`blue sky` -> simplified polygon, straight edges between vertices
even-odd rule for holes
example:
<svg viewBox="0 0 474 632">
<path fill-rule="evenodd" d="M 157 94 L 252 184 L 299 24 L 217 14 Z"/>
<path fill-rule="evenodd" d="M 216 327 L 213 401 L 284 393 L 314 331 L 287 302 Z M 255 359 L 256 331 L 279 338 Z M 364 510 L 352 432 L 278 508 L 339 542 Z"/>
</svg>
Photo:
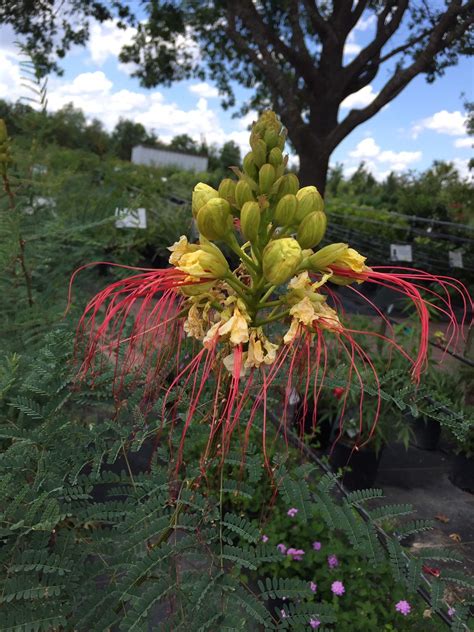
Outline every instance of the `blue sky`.
<svg viewBox="0 0 474 632">
<path fill-rule="evenodd" d="M 83 110 L 88 118 L 98 117 L 111 130 L 121 116 L 139 121 L 165 141 L 180 133 L 186 133 L 198 140 L 204 139 L 210 144 L 222 145 L 226 140 L 234 140 L 245 152 L 248 139 L 247 126 L 255 118 L 251 114 L 243 120 L 232 119 L 231 112 L 222 110 L 217 92 L 212 82 L 184 81 L 167 88 L 160 87 L 148 91 L 140 86 L 138 80 L 130 76 L 130 68 L 119 63 L 117 55 L 122 45 L 129 40 L 134 32 L 117 30 L 112 23 L 92 24 L 90 40 L 85 48 L 76 48 L 63 60 L 64 77 L 50 76 L 48 89 L 49 109 L 56 110 L 71 101 Z M 473 100 L 474 71 L 472 59 L 462 58 L 458 66 L 447 69 L 445 76 L 428 85 L 423 76 L 418 77 L 393 101 L 374 117 L 359 127 L 341 143 L 333 154 L 331 163 L 343 163 L 346 174 L 352 173 L 363 159 L 376 177 L 381 179 L 391 171 L 424 170 L 436 159 L 453 161 L 463 176 L 468 176 L 467 163 L 472 154 L 472 140 L 467 137 L 464 126 L 465 114 L 463 103 L 465 99 Z M 15 38 L 8 28 L 0 26 L 0 97 L 14 100 L 27 94 L 20 81 L 19 55 L 13 43 Z M 382 69 L 372 84 L 349 98 L 340 113 L 340 118 L 349 112 L 350 107 L 362 107 L 370 102 L 386 81 L 387 71 Z M 347 44 L 345 59 L 349 61 L 370 37 L 373 22 L 365 17 L 351 34 Z M 236 85 L 237 101 L 243 102 L 249 93 Z"/>
</svg>

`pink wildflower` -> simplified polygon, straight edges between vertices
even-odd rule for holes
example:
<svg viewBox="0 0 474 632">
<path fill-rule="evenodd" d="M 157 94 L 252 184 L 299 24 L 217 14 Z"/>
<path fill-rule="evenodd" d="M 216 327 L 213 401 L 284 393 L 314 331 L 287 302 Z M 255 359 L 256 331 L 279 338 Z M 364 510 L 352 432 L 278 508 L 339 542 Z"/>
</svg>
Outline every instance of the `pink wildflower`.
<svg viewBox="0 0 474 632">
<path fill-rule="evenodd" d="M 322 547 L 321 542 L 317 541 L 314 541 L 312 544 L 312 545 L 313 550 L 319 551 L 321 548 Z"/>
<path fill-rule="evenodd" d="M 314 594 L 317 590 L 317 584 L 315 582 L 311 581 L 310 584 L 310 589 Z"/>
<path fill-rule="evenodd" d="M 281 618 L 283 619 L 287 618 L 287 615 L 284 609 L 282 609 L 280 610 Z"/>
<path fill-rule="evenodd" d="M 333 555 L 328 556 L 327 560 L 328 566 L 331 570 L 339 565 L 339 562 L 337 557 L 335 554 L 331 554 Z"/>
<path fill-rule="evenodd" d="M 277 548 L 280 553 L 284 555 L 287 551 L 287 548 L 285 544 L 281 543 L 277 545 Z"/>
<path fill-rule="evenodd" d="M 331 585 L 331 590 L 334 594 L 338 596 L 342 596 L 345 592 L 345 588 L 342 582 L 340 581 L 334 581 Z"/>
<path fill-rule="evenodd" d="M 451 607 L 449 607 L 448 612 L 447 612 L 450 617 L 454 617 L 452 616 L 454 615 L 456 611 L 455 608 Z"/>
<path fill-rule="evenodd" d="M 262 542 L 264 543 L 268 542 L 269 539 L 267 535 L 263 534 L 261 538 Z"/>
<path fill-rule="evenodd" d="M 302 561 L 303 557 L 304 553 L 305 554 L 304 550 L 293 548 L 288 548 L 287 553 L 286 551 L 287 556 L 289 556 L 295 561 Z"/>
<path fill-rule="evenodd" d="M 295 517 L 298 512 L 298 509 L 296 508 L 291 508 L 287 511 L 287 515 L 291 517 L 291 518 Z"/>
<path fill-rule="evenodd" d="M 318 628 L 320 626 L 320 622 L 318 619 L 312 618 L 311 618 L 309 623 L 311 628 L 314 629 Z"/>
<path fill-rule="evenodd" d="M 396 611 L 397 611 L 406 616 L 411 612 L 411 606 L 406 600 L 402 600 L 397 603 L 395 607 Z"/>
</svg>

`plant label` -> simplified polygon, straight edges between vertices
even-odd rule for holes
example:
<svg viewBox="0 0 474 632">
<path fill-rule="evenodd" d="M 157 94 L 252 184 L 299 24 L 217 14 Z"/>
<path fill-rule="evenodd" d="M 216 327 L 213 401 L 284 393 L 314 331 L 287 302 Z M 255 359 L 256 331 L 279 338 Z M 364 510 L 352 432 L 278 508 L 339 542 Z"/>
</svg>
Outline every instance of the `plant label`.
<svg viewBox="0 0 474 632">
<path fill-rule="evenodd" d="M 460 251 L 449 251 L 448 255 L 449 257 L 449 261 L 450 267 L 455 268 L 463 268 L 463 259 L 462 252 Z"/>
<path fill-rule="evenodd" d="M 116 220 L 114 225 L 118 228 L 130 228 L 147 229 L 147 223 L 146 208 L 140 208 L 132 210 L 126 208 L 122 209 L 116 208 L 115 213 Z"/>
<path fill-rule="evenodd" d="M 392 261 L 407 262 L 413 262 L 412 250 L 412 246 L 404 244 L 390 244 L 390 257 Z"/>
</svg>

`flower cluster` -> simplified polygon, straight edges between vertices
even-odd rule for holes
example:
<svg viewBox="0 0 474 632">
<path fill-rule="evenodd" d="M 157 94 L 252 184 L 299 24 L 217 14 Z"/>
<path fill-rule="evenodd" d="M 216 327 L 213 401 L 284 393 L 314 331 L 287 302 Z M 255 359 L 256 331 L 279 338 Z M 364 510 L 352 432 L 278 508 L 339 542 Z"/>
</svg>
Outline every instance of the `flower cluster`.
<svg viewBox="0 0 474 632">
<path fill-rule="evenodd" d="M 319 248 L 328 224 L 323 200 L 315 186 L 301 187 L 296 174 L 284 172 L 289 158 L 283 154 L 287 134 L 274 112 L 266 111 L 253 126 L 250 136 L 251 151 L 243 158 L 243 169 L 233 168 L 236 179 L 225 178 L 216 189 L 202 182 L 195 187 L 192 198 L 192 212 L 200 235 L 198 243 L 190 243 L 184 235 L 170 248 L 170 269 L 141 271 L 108 287 L 89 302 L 78 328 L 86 349 L 81 375 L 94 375 L 101 366 L 116 362 L 116 386 L 122 386 L 125 375 L 132 373 L 146 385 L 145 401 L 150 403 L 163 393 L 163 418 L 173 413 L 169 395 L 177 402 L 185 391 L 190 402 L 184 423 L 182 441 L 195 414 L 206 383 L 212 377 L 216 386 L 214 400 L 208 403 L 209 446 L 219 443 L 221 452 L 226 452 L 246 402 L 253 402 L 246 417 L 246 437 L 259 407 L 265 411 L 267 394 L 278 375 L 285 374 L 288 382 L 283 403 L 283 424 L 294 385 L 306 401 L 309 393 L 313 394 L 314 410 L 313 420 L 316 424 L 317 401 L 325 378 L 329 352 L 342 353 L 348 362 L 347 388 L 335 391 L 335 397 L 343 399 L 343 410 L 351 381 L 356 379 L 364 393 L 361 367 L 371 372 L 379 383 L 370 354 L 362 348 L 354 334 L 382 337 L 410 361 L 414 379 L 418 380 L 427 358 L 429 305 L 450 319 L 449 343 L 455 341 L 459 331 L 448 290 L 455 288 L 462 296 L 466 306 L 470 300 L 464 289 L 453 280 L 410 269 L 368 268 L 365 257 L 345 243 L 331 243 Z M 421 336 L 415 357 L 398 345 L 386 316 L 373 306 L 387 325 L 388 335 L 353 330 L 341 321 L 334 285 L 345 285 L 360 295 L 357 285 L 366 282 L 390 288 L 413 300 L 421 323 Z M 441 288 L 441 294 L 428 290 L 430 296 L 437 296 L 437 303 L 423 300 L 421 282 L 437 281 Z M 238 265 L 232 270 L 223 252 L 223 245 L 238 257 Z M 183 349 L 192 346 L 191 359 L 185 360 Z M 371 433 L 377 420 L 377 409 Z"/>
</svg>

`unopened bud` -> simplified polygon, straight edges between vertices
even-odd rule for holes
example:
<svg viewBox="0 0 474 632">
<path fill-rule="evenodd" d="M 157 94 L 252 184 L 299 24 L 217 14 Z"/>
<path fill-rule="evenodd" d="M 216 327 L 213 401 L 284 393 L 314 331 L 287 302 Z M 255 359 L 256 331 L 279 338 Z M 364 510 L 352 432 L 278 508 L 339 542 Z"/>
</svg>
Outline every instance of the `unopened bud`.
<svg viewBox="0 0 474 632">
<path fill-rule="evenodd" d="M 283 161 L 283 156 L 282 151 L 278 147 L 274 147 L 270 152 L 269 157 L 269 163 L 275 167 L 275 169 L 282 165 Z"/>
<path fill-rule="evenodd" d="M 248 152 L 245 156 L 243 160 L 243 169 L 246 174 L 256 181 L 258 178 L 258 169 L 254 161 L 252 152 Z"/>
<path fill-rule="evenodd" d="M 219 197 L 224 199 L 231 204 L 233 204 L 235 200 L 235 194 L 236 182 L 230 178 L 226 178 L 221 181 L 219 186 L 218 193 Z"/>
<path fill-rule="evenodd" d="M 217 197 L 209 200 L 206 205 L 199 210 L 197 218 L 197 225 L 200 233 L 207 239 L 211 240 L 222 239 L 229 234 L 232 229 L 232 220 L 230 206 L 228 202 L 222 198 Z"/>
<path fill-rule="evenodd" d="M 297 241 L 293 238 L 282 238 L 270 242 L 265 248 L 263 252 L 263 272 L 266 279 L 273 285 L 279 285 L 283 283 L 296 273 L 302 259 L 302 253 L 301 248 Z"/>
<path fill-rule="evenodd" d="M 244 180 L 240 180 L 237 184 L 235 190 L 235 200 L 237 208 L 241 209 L 244 203 L 248 201 L 254 201 L 254 197 L 251 189 L 248 183 Z"/>
<path fill-rule="evenodd" d="M 310 257 L 308 261 L 312 269 L 319 270 L 324 269 L 342 256 L 348 250 L 348 244 L 342 243 L 333 243 L 324 247 Z"/>
<path fill-rule="evenodd" d="M 274 214 L 274 221 L 276 225 L 283 226 L 288 226 L 292 224 L 296 213 L 298 203 L 295 195 L 291 194 L 287 194 L 279 201 L 276 207 Z"/>
<path fill-rule="evenodd" d="M 249 201 L 244 204 L 241 210 L 240 217 L 240 224 L 242 233 L 247 240 L 253 242 L 257 240 L 260 224 L 261 214 L 259 204 L 254 201 Z"/>
<path fill-rule="evenodd" d="M 299 225 L 296 239 L 300 244 L 302 248 L 312 248 L 319 244 L 324 236 L 327 225 L 327 217 L 323 211 L 316 211 L 306 216 Z"/>
<path fill-rule="evenodd" d="M 188 253 L 182 256 L 177 267 L 180 270 L 191 276 L 198 278 L 223 278 L 228 273 L 228 264 L 224 257 L 225 265 L 221 258 L 212 252 L 208 252 L 201 249 L 194 252 Z"/>
<path fill-rule="evenodd" d="M 323 211 L 324 207 L 324 202 L 316 187 L 312 186 L 307 186 L 299 190 L 296 194 L 298 201 L 298 209 L 296 215 L 296 221 L 300 222 L 309 214 L 316 211 Z"/>
<path fill-rule="evenodd" d="M 282 176 L 281 181 L 278 187 L 277 194 L 278 199 L 280 199 L 287 194 L 291 194 L 296 195 L 299 189 L 299 181 L 296 175 L 292 173 Z"/>
<path fill-rule="evenodd" d="M 275 169 L 271 164 L 267 163 L 260 168 L 259 173 L 259 185 L 260 193 L 269 193 L 273 184 L 275 181 Z"/>
<path fill-rule="evenodd" d="M 0 119 L 0 145 L 6 143 L 8 139 L 8 136 L 6 124 L 4 120 L 5 119 Z"/>
<path fill-rule="evenodd" d="M 204 183 L 200 182 L 194 188 L 192 196 L 192 213 L 194 218 L 196 219 L 199 211 L 210 199 L 219 197 L 218 191 L 208 185 Z"/>
<path fill-rule="evenodd" d="M 262 166 L 266 162 L 267 150 L 267 146 L 265 142 L 260 138 L 258 138 L 252 141 L 251 139 L 252 153 L 253 161 L 258 168 Z"/>
<path fill-rule="evenodd" d="M 279 142 L 279 135 L 278 131 L 274 128 L 271 128 L 266 130 L 263 137 L 266 144 L 269 150 L 274 149 L 272 148 L 278 147 L 277 146 Z"/>
</svg>

